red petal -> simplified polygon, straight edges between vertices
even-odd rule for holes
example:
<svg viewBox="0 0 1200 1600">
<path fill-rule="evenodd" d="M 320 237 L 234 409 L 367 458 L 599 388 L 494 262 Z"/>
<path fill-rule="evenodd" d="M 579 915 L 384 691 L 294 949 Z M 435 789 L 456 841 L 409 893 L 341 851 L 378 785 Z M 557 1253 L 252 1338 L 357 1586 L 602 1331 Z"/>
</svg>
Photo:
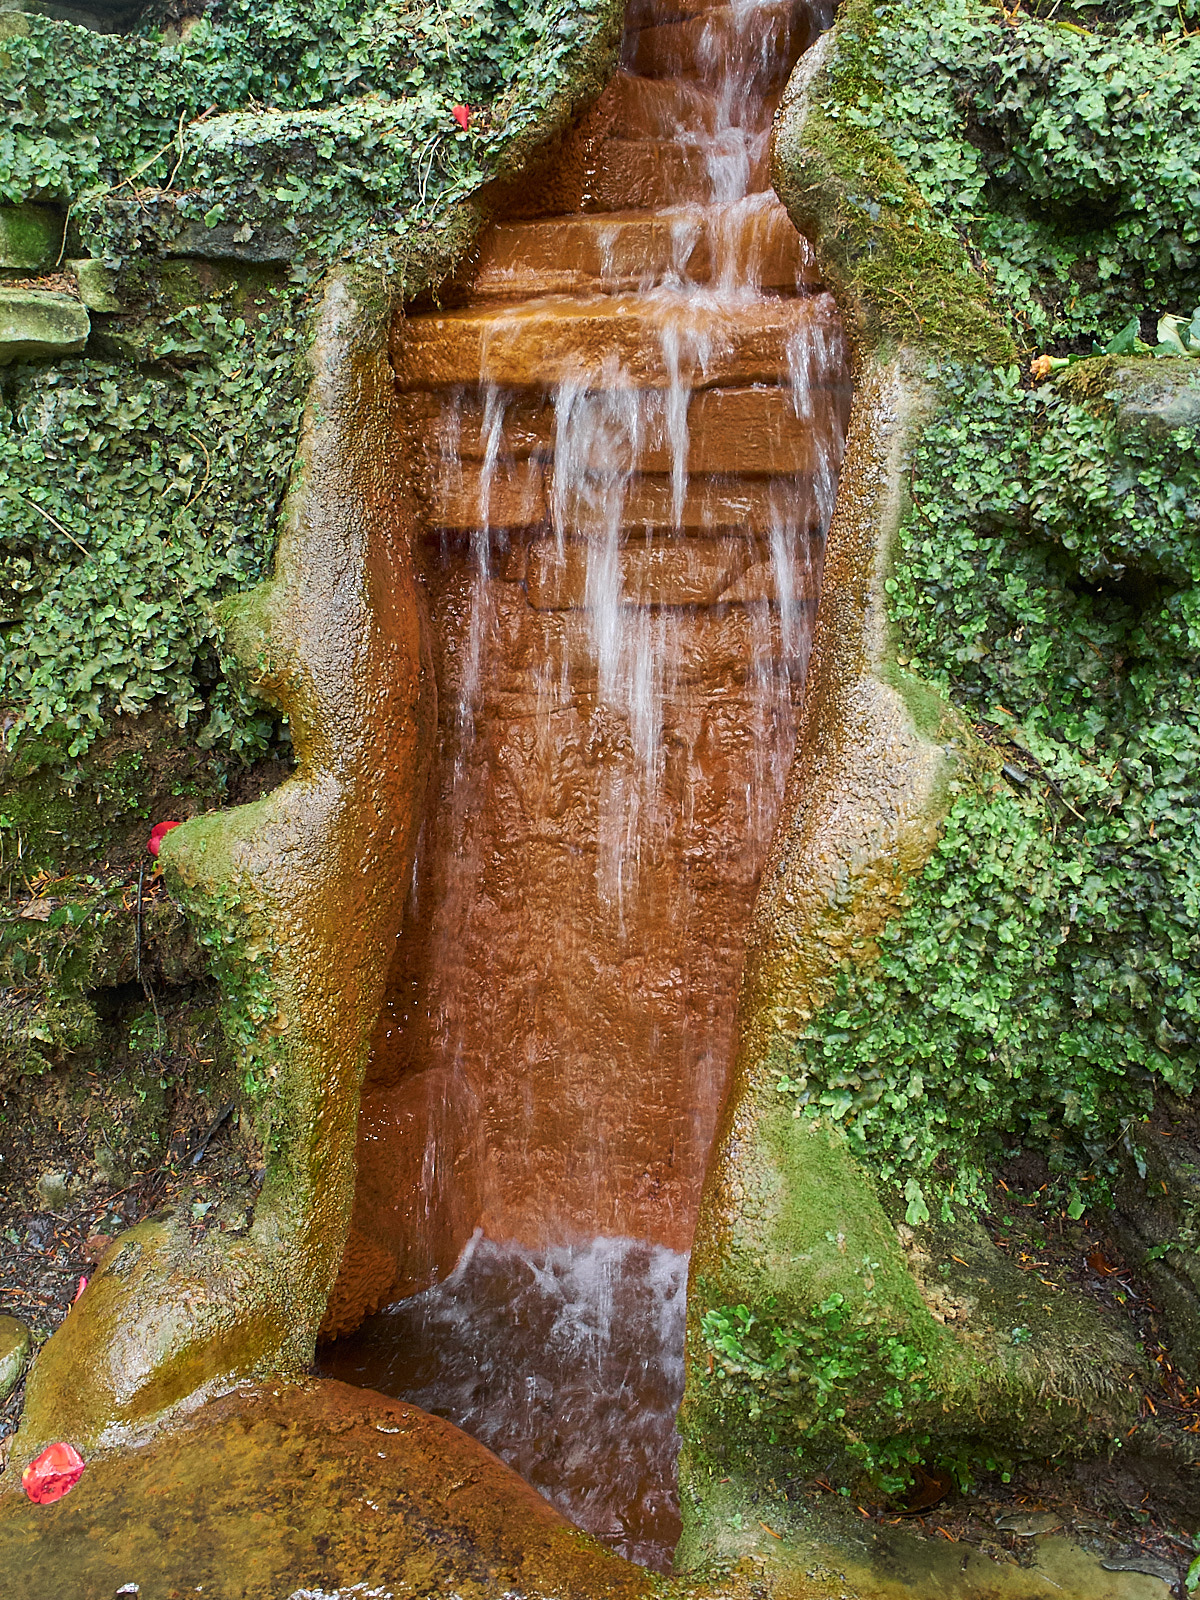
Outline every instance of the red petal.
<svg viewBox="0 0 1200 1600">
<path fill-rule="evenodd" d="M 156 824 L 152 830 L 147 843 L 147 849 L 152 856 L 157 857 L 160 851 L 162 840 L 169 831 L 181 825 L 179 821 L 169 820 Z"/>
<path fill-rule="evenodd" d="M 31 1501 L 38 1504 L 51 1504 L 65 1496 L 79 1482 L 85 1467 L 84 1460 L 71 1444 L 56 1442 L 48 1446 L 25 1470 L 22 1476 L 24 1492 Z"/>
<path fill-rule="evenodd" d="M 457 105 L 452 108 L 452 114 L 455 120 L 463 130 L 468 130 L 469 122 L 471 112 L 471 108 L 466 105 Z"/>
</svg>

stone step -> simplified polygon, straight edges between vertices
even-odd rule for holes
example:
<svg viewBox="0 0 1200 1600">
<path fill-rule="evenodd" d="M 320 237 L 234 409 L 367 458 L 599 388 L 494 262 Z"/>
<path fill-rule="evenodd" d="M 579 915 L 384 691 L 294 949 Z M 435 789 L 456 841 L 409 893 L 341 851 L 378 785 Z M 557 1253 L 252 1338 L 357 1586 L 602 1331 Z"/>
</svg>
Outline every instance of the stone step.
<svg viewBox="0 0 1200 1600">
<path fill-rule="evenodd" d="M 838 390 L 823 391 L 811 417 L 798 417 L 790 388 L 725 388 L 699 392 L 688 410 L 688 474 L 729 474 L 750 476 L 788 474 L 810 474 L 819 469 L 833 416 L 848 408 L 848 398 Z M 671 472 L 674 456 L 664 427 L 653 431 L 638 463 L 642 472 Z"/>
<path fill-rule="evenodd" d="M 485 486 L 483 462 L 467 460 L 457 463 L 423 463 L 413 475 L 429 526 L 461 530 L 469 529 L 527 527 L 545 523 L 548 515 L 543 466 L 535 460 L 496 464 Z"/>
<path fill-rule="evenodd" d="M 807 12 L 786 4 L 769 4 L 752 8 L 715 7 L 679 20 L 651 23 L 639 29 L 627 31 L 622 49 L 621 65 L 626 71 L 641 76 L 716 81 L 724 78 L 732 61 L 741 61 L 747 84 L 759 92 L 784 83 L 794 62 L 816 35 Z"/>
<path fill-rule="evenodd" d="M 676 512 L 671 475 L 644 473 L 629 480 L 621 509 L 621 528 L 629 534 L 641 530 L 703 530 L 732 529 L 765 536 L 782 517 L 802 527 L 817 521 L 818 512 L 813 484 L 806 475 L 738 479 L 721 476 L 692 475 L 688 478 L 681 508 Z M 599 519 L 586 502 L 573 502 L 567 497 L 567 519 L 589 533 Z"/>
<path fill-rule="evenodd" d="M 624 481 L 585 476 L 575 492 L 554 484 L 553 475 L 535 460 L 497 464 L 488 476 L 481 461 L 465 460 L 458 464 L 419 464 L 414 475 L 428 526 L 448 529 L 509 528 L 535 526 L 560 513 L 567 533 L 600 537 L 607 532 L 609 515 L 618 518 L 620 531 L 636 536 L 651 530 L 708 531 L 730 529 L 766 536 L 781 519 L 803 527 L 817 522 L 818 508 L 811 476 L 803 473 L 760 478 L 696 475 L 689 478 L 680 508 L 676 508 L 672 479 L 668 473 L 640 473 Z"/>
<path fill-rule="evenodd" d="M 431 465 L 452 458 L 481 460 L 487 452 L 485 401 L 478 391 L 466 393 L 413 390 L 397 395 L 397 405 L 404 427 Z M 554 430 L 553 406 L 548 396 L 536 393 L 523 393 L 509 397 L 504 409 L 498 454 L 502 459 L 552 455 Z"/>
<path fill-rule="evenodd" d="M 824 443 L 835 420 L 844 428 L 850 392 L 841 385 L 815 392 L 812 417 L 798 417 L 792 392 L 786 388 L 744 388 L 701 391 L 692 398 L 687 413 L 689 474 L 734 474 L 752 476 L 816 472 Z M 443 395 L 415 392 L 398 398 L 411 436 L 419 445 L 429 481 L 434 482 L 456 456 L 462 462 L 480 462 L 486 453 L 484 402 L 478 394 L 453 399 Z M 547 462 L 553 458 L 556 419 L 550 397 L 522 394 L 505 406 L 497 453 L 499 461 L 533 457 Z M 648 405 L 642 421 L 643 441 L 637 461 L 626 463 L 645 473 L 670 473 L 674 457 L 662 408 Z M 618 465 L 609 458 L 599 465 Z"/>
<path fill-rule="evenodd" d="M 87 311 L 79 301 L 65 294 L 22 287 L 0 286 L 0 367 L 19 361 L 62 358 L 80 353 L 84 350 L 90 331 L 90 319 Z"/>
<path fill-rule="evenodd" d="M 751 200 L 724 206 L 690 206 L 652 213 L 616 212 L 499 225 L 490 230 L 483 243 L 474 288 L 475 297 L 512 299 L 563 293 L 629 292 L 655 284 L 672 275 L 705 284 L 732 270 L 738 283 L 752 283 L 771 290 L 814 289 L 820 285 L 812 252 L 800 238 L 781 204 L 771 196 L 756 196 Z"/>
<path fill-rule="evenodd" d="M 642 77 L 619 70 L 611 82 L 605 97 L 611 116 L 607 131 L 615 137 L 672 139 L 684 130 L 694 134 L 712 135 L 718 128 L 721 112 L 720 99 L 714 90 L 696 82 Z"/>
<path fill-rule="evenodd" d="M 595 388 L 664 388 L 672 383 L 672 370 L 663 346 L 673 344 L 678 350 L 677 379 L 696 389 L 788 381 L 788 341 L 821 331 L 834 334 L 835 314 L 832 296 L 768 299 L 732 307 L 705 304 L 705 298 L 660 290 L 648 296 L 617 295 L 587 298 L 551 296 L 501 308 L 486 302 L 455 311 L 396 318 L 392 328 L 391 355 L 400 391 L 492 382 L 503 387 L 553 389 L 567 382 Z M 707 344 L 705 361 L 689 354 Z"/>
<path fill-rule="evenodd" d="M 685 20 L 717 11 L 728 10 L 727 0 L 631 0 L 625 11 L 625 25 L 628 31 L 664 23 Z"/>
<path fill-rule="evenodd" d="M 710 200 L 715 192 L 709 162 L 710 146 L 692 141 L 606 137 L 599 147 L 586 180 L 582 209 L 589 212 L 605 212 L 626 209 L 649 209 Z M 764 168 L 761 156 L 757 166 Z"/>
<path fill-rule="evenodd" d="M 769 557 L 751 541 L 723 539 L 677 538 L 625 544 L 617 553 L 615 569 L 607 563 L 594 565 L 590 591 L 588 581 L 589 559 L 595 556 L 586 544 L 545 539 L 535 540 L 529 547 L 525 575 L 526 594 L 532 608 L 544 611 L 574 610 L 618 600 L 624 607 L 707 606 L 718 604 L 778 603 L 777 585 Z M 790 599 L 795 605 L 817 598 L 816 573 L 808 568 L 798 575 Z"/>
</svg>

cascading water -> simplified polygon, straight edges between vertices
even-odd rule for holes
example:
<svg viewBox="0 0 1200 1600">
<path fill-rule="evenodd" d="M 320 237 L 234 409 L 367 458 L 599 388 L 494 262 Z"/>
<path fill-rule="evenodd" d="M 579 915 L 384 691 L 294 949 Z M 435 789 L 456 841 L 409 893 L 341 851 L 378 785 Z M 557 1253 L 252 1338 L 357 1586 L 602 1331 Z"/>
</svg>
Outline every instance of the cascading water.
<svg viewBox="0 0 1200 1600">
<path fill-rule="evenodd" d="M 792 63 L 828 17 L 817 6 L 653 0 L 629 13 L 621 71 L 599 107 L 605 136 L 588 150 L 576 213 L 494 227 L 465 309 L 404 320 L 393 347 L 407 437 L 419 461 L 430 531 L 421 555 L 434 635 L 442 744 L 390 988 L 363 1097 L 355 1220 L 343 1275 L 372 1283 L 330 1333 L 389 1299 L 391 1308 L 324 1352 L 323 1370 L 441 1411 L 485 1441 L 579 1524 L 644 1564 L 666 1565 L 677 1534 L 674 1414 L 681 1396 L 684 1280 L 699 1191 L 729 1070 L 743 938 L 791 756 L 849 397 L 834 305 L 816 281 L 809 252 L 766 184 L 771 114 Z"/>
</svg>

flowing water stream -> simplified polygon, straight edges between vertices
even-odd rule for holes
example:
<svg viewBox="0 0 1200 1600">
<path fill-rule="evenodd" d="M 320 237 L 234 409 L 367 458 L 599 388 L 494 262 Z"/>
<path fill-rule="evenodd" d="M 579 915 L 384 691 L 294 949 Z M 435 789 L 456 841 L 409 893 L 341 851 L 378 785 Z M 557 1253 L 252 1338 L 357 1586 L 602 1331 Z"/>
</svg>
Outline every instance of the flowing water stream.
<svg viewBox="0 0 1200 1600">
<path fill-rule="evenodd" d="M 654 0 L 630 10 L 620 71 L 579 141 L 574 209 L 492 228 L 465 307 L 403 319 L 392 345 L 405 432 L 427 513 L 420 572 L 428 595 L 439 698 L 439 753 L 391 981 L 362 1101 L 356 1210 L 332 1334 L 387 1302 L 390 1308 L 324 1350 L 323 1371 L 404 1397 L 453 1419 L 492 1447 L 581 1525 L 646 1565 L 666 1565 L 679 1528 L 674 1486 L 687 1252 L 730 1063 L 744 936 L 792 751 L 848 406 L 846 360 L 834 305 L 768 183 L 770 119 L 792 64 L 830 18 L 819 5 Z"/>
</svg>

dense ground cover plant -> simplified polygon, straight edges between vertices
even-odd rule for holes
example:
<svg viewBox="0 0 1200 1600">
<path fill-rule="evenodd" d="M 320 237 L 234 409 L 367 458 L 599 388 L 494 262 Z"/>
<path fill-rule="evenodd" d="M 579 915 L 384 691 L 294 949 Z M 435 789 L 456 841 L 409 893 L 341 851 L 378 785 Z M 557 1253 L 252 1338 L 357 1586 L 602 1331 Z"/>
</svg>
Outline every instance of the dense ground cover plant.
<svg viewBox="0 0 1200 1600">
<path fill-rule="evenodd" d="M 115 360 L 91 359 L 29 369 L 5 393 L 6 426 L 0 438 L 5 635 L 0 694 L 15 704 L 15 731 L 64 730 L 67 756 L 79 756 L 115 713 L 129 718 L 154 705 L 195 730 L 199 743 L 245 757 L 265 751 L 275 731 L 273 719 L 223 674 L 215 599 L 266 575 L 273 545 L 273 517 L 290 474 L 301 398 L 297 350 L 303 335 L 287 296 L 275 294 L 253 326 L 215 301 L 185 307 L 156 326 L 153 365 L 143 370 Z"/>
<path fill-rule="evenodd" d="M 104 258 L 128 292 L 129 274 L 169 253 L 205 255 L 210 230 L 225 226 L 224 254 L 267 240 L 275 281 L 252 284 L 253 315 L 239 312 L 255 267 L 226 271 L 220 291 L 131 294 L 144 313 L 115 357 L 102 344 L 77 362 L 9 368 L 0 393 L 0 579 L 5 647 L 0 683 L 9 743 L 50 728 L 76 757 L 118 716 L 164 709 L 221 753 L 242 758 L 265 752 L 283 731 L 224 674 L 216 603 L 269 572 L 275 519 L 296 447 L 310 288 L 339 254 L 399 274 L 446 222 L 456 202 L 481 186 L 567 83 L 570 59 L 598 26 L 595 9 L 473 1 L 441 5 L 229 0 L 181 38 L 163 33 L 151 9 L 131 35 L 101 34 L 34 16 L 10 20 L 0 50 L 0 201 L 57 202 L 69 217 L 63 249 Z M 465 129 L 452 111 L 468 105 Z"/>
<path fill-rule="evenodd" d="M 1191 793 L 1200 745 L 1194 693 L 1200 636 L 1197 415 L 1186 345 L 1164 367 L 1161 331 L 1187 330 L 1200 283 L 1195 67 L 1200 41 L 1188 9 L 1151 3 L 1010 9 L 973 0 L 941 0 L 931 8 L 849 5 L 809 133 L 844 183 L 891 171 L 882 205 L 909 209 L 914 230 L 940 232 L 970 259 L 1019 349 L 1050 353 L 1025 370 L 958 351 L 926 314 L 908 331 L 929 349 L 937 405 L 911 460 L 911 497 L 887 586 L 898 669 L 935 685 L 963 719 L 963 750 L 939 844 L 871 960 L 844 964 L 830 1005 L 788 1049 L 777 1074 L 780 1091 L 842 1124 L 858 1154 L 901 1191 L 910 1222 L 926 1218 L 930 1202 L 976 1201 L 1004 1153 L 1025 1145 L 1047 1155 L 1057 1188 L 1076 1215 L 1131 1153 L 1159 1086 L 1190 1093 L 1200 1044 L 1200 845 Z M 1154 424 L 1123 411 L 1119 359 L 1063 364 L 1104 346 L 1144 359 L 1183 408 Z"/>
<path fill-rule="evenodd" d="M 98 253 L 129 247 L 132 236 L 171 227 L 146 205 L 147 196 L 211 227 L 234 214 L 248 229 L 272 221 L 302 246 L 363 249 L 443 213 L 448 199 L 477 189 L 524 127 L 534 125 L 595 22 L 595 10 L 566 4 L 526 5 L 500 0 L 448 0 L 442 4 L 322 0 L 308 7 L 293 0 L 228 0 L 182 38 L 164 36 L 152 14 L 130 35 L 101 35 L 31 16 L 4 44 L 0 91 L 8 116 L 0 142 L 0 199 L 53 199 L 71 204 L 83 238 Z M 456 102 L 473 109 L 467 129 L 452 118 Z"/>
<path fill-rule="evenodd" d="M 1195 426 L 1121 436 L 1114 403 L 1074 399 L 1051 384 L 1023 388 L 1017 369 L 940 368 L 944 408 L 923 434 L 913 464 L 913 501 L 888 585 L 900 667 L 936 684 L 992 750 L 961 770 L 940 841 L 903 914 L 883 935 L 878 962 L 840 971 L 836 1003 L 794 1047 L 779 1088 L 841 1121 L 858 1151 L 906 1189 L 911 1221 L 926 1215 L 925 1188 L 977 1200 L 985 1172 L 1015 1143 L 1039 1150 L 1080 1207 L 1080 1180 L 1106 1179 L 1131 1146 L 1159 1082 L 1185 1094 L 1193 1088 L 1200 1041 L 1200 843 L 1192 782 L 1200 736 L 1196 686 L 1200 633 L 1200 548 L 1194 535 L 1200 491 Z"/>
<path fill-rule="evenodd" d="M 1043 7 L 1046 17 L 975 0 L 941 0 L 918 10 L 894 4 L 854 9 L 831 80 L 836 93 L 820 109 L 867 139 L 881 139 L 929 208 L 926 221 L 961 238 L 1024 339 L 1107 340 L 1138 310 L 1148 317 L 1158 305 L 1189 312 L 1200 296 L 1200 232 L 1194 200 L 1200 186 L 1197 127 L 1200 116 L 1199 36 L 1190 7 L 1158 5 Z"/>
</svg>

